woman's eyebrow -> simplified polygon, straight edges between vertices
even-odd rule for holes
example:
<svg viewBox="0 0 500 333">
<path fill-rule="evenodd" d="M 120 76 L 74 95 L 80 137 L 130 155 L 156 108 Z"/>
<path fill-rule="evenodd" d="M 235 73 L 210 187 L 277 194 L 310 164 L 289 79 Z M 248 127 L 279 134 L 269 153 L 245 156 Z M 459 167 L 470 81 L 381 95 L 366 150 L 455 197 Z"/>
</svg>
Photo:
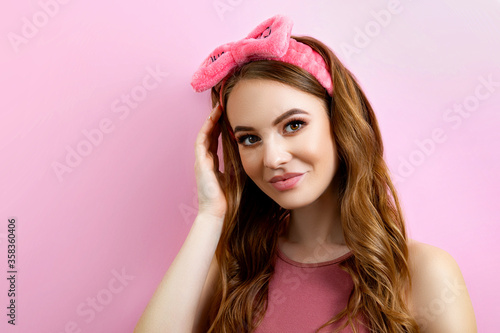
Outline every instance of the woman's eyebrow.
<svg viewBox="0 0 500 333">
<path fill-rule="evenodd" d="M 285 112 L 276 118 L 273 122 L 273 126 L 275 126 L 281 122 L 285 119 L 293 115 L 298 114 L 310 114 L 302 109 L 294 108 Z M 233 132 L 234 134 L 240 131 L 252 131 L 256 130 L 252 127 L 244 126 L 236 126 Z"/>
<path fill-rule="evenodd" d="M 287 111 L 276 118 L 273 123 L 273 126 L 277 125 L 285 119 L 295 114 L 310 114 L 305 111 L 297 108 L 294 108 Z"/>
</svg>

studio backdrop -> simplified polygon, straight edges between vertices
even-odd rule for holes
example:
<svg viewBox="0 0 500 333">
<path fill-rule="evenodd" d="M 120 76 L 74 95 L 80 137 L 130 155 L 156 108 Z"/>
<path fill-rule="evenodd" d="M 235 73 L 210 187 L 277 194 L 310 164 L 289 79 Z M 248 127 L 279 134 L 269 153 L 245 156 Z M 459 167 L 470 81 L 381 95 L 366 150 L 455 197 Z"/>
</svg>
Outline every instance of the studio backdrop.
<svg viewBox="0 0 500 333">
<path fill-rule="evenodd" d="M 500 164 L 500 1 L 488 0 L 404 0 L 350 1 L 246 0 L 130 1 L 27 0 L 5 2 L 0 15 L 0 106 L 0 305 L 2 309 L 0 331 L 62 333 L 85 332 L 131 332 L 188 233 L 198 210 L 194 172 L 194 142 L 199 128 L 210 111 L 209 93 L 195 93 L 190 85 L 191 76 L 203 60 L 216 46 L 245 37 L 257 24 L 274 15 L 283 14 L 294 19 L 294 35 L 310 35 L 326 43 L 357 78 L 376 112 L 384 142 L 384 155 L 399 194 L 410 238 L 444 249 L 454 257 L 462 270 L 475 310 L 479 332 L 496 332 L 499 322 L 499 234 Z M 447 299 L 436 299 L 427 311 L 431 320 Z"/>
</svg>

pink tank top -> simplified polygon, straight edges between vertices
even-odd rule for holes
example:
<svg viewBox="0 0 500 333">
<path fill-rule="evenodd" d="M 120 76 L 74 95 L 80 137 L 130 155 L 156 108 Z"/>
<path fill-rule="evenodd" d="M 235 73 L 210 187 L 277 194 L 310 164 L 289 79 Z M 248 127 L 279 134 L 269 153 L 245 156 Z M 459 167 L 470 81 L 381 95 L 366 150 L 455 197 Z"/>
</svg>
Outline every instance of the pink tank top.
<svg viewBox="0 0 500 333">
<path fill-rule="evenodd" d="M 268 308 L 263 320 L 254 332 L 259 333 L 312 333 L 344 308 L 347 304 L 353 285 L 350 275 L 339 267 L 340 262 L 353 254 L 350 252 L 336 259 L 319 263 L 302 263 L 291 260 L 278 248 L 277 257 L 275 263 L 275 271 L 269 283 L 268 300 Z M 321 333 L 333 332 L 335 328 L 339 327 L 345 322 L 341 322 L 322 329 Z M 368 328 L 358 324 L 358 333 L 369 333 Z M 352 332 L 349 325 L 340 332 L 344 333 Z"/>
</svg>

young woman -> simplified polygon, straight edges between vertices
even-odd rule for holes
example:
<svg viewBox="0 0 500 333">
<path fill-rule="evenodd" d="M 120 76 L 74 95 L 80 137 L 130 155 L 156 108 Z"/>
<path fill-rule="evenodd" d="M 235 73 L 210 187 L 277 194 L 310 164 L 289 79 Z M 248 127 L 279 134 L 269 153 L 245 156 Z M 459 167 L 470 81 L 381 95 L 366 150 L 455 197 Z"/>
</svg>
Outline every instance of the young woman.
<svg viewBox="0 0 500 333">
<path fill-rule="evenodd" d="M 384 160 L 381 136 L 373 110 L 355 78 L 340 62 L 330 49 L 314 38 L 290 36 L 292 24 L 287 17 L 276 16 L 262 23 L 243 40 L 219 47 L 207 58 L 193 78 L 193 86 L 198 92 L 212 87 L 212 112 L 201 128 L 195 144 L 199 211 L 187 238 L 136 326 L 135 332 L 410 332 L 468 333 L 476 332 L 475 316 L 461 272 L 453 258 L 443 250 L 408 239 L 400 206 Z M 222 136 L 224 171 L 219 171 L 218 136 Z"/>
</svg>

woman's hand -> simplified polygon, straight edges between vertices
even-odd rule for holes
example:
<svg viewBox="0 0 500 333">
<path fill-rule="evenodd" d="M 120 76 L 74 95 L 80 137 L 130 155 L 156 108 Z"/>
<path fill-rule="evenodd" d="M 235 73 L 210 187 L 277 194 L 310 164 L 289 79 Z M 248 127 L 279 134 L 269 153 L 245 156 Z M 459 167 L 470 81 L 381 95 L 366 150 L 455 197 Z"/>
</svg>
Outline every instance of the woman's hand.
<svg viewBox="0 0 500 333">
<path fill-rule="evenodd" d="M 198 215 L 205 214 L 218 218 L 223 219 L 227 209 L 227 202 L 221 186 L 222 179 L 222 174 L 219 170 L 219 160 L 217 154 L 218 142 L 218 138 L 221 132 L 218 121 L 222 113 L 222 110 L 217 102 L 217 104 L 210 115 L 203 124 L 198 134 L 195 145 L 195 151 L 196 157 L 195 166 L 195 170 L 198 192 Z"/>
</svg>

